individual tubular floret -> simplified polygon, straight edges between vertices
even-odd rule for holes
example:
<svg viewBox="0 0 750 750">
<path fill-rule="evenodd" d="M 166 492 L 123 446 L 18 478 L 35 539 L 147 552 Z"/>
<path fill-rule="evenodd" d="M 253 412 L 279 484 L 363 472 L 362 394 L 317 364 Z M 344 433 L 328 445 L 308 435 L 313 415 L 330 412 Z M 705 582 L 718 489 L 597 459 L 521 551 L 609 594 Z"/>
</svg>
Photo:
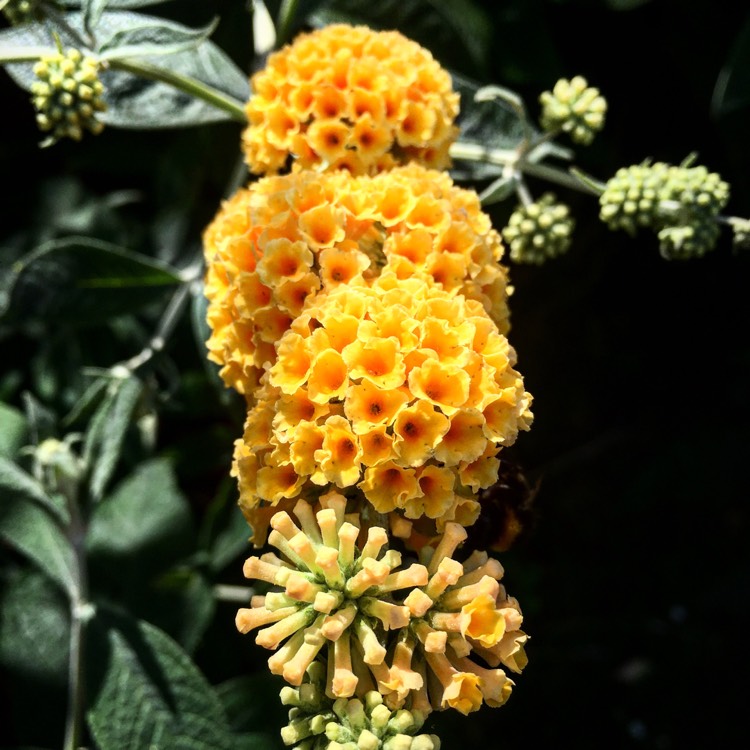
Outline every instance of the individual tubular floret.
<svg viewBox="0 0 750 750">
<path fill-rule="evenodd" d="M 541 122 L 542 128 L 549 132 L 562 131 L 568 133 L 573 141 L 585 145 L 590 144 L 594 137 L 604 126 L 607 105 L 606 101 L 597 88 L 589 87 L 586 79 L 581 76 L 576 76 L 570 80 L 564 79 L 558 80 L 552 91 L 545 91 L 539 96 L 542 105 Z"/>
<path fill-rule="evenodd" d="M 519 674 L 527 663 L 524 647 L 528 637 L 521 629 L 522 617 L 518 602 L 507 595 L 505 589 L 499 582 L 503 575 L 502 565 L 484 552 L 475 552 L 462 564 L 453 559 L 454 552 L 466 537 L 466 529 L 450 522 L 436 547 L 424 547 L 419 556 L 431 576 L 427 584 L 411 592 L 404 601 L 411 614 L 410 628 L 413 671 L 426 676 L 421 687 L 401 696 L 413 706 L 428 705 L 435 709 L 453 708 L 465 714 L 478 710 L 482 703 L 495 707 L 506 703 L 514 684 L 499 665 Z"/>
<path fill-rule="evenodd" d="M 243 135 L 243 145 L 249 169 L 256 174 L 270 174 L 285 170 L 291 158 L 294 169 L 344 169 L 354 174 L 372 174 L 410 160 L 443 170 L 449 165 L 448 150 L 458 131 L 453 123 L 458 111 L 459 95 L 453 92 L 451 78 L 426 49 L 395 31 L 375 31 L 366 27 L 337 24 L 304 35 L 269 57 L 265 68 L 254 75 L 251 82 L 253 92 L 246 108 L 249 124 Z"/>
<path fill-rule="evenodd" d="M 37 123 L 40 129 L 50 134 L 42 145 L 50 145 L 65 137 L 78 141 L 86 130 L 94 134 L 100 133 L 104 126 L 96 114 L 107 109 L 102 96 L 105 89 L 98 77 L 99 62 L 94 58 L 85 56 L 77 49 L 70 49 L 42 57 L 34 66 L 34 73 L 37 80 L 31 85 L 32 99 L 37 112 Z"/>
<path fill-rule="evenodd" d="M 502 234 L 510 249 L 510 257 L 513 261 L 540 265 L 548 259 L 557 257 L 567 252 L 571 245 L 574 222 L 567 204 L 558 203 L 553 193 L 546 193 L 536 202 L 520 206 L 511 214 L 508 224 L 503 230 Z"/>
<path fill-rule="evenodd" d="M 318 293 L 347 284 L 372 283 L 387 270 L 404 280 L 420 274 L 452 294 L 458 293 L 482 303 L 503 334 L 508 331 L 507 274 L 500 262 L 504 252 L 500 238 L 481 208 L 477 193 L 454 186 L 448 175 L 411 164 L 373 177 L 352 178 L 347 174 L 302 172 L 279 177 L 264 178 L 227 200 L 203 235 L 207 269 L 205 293 L 209 301 L 207 317 L 212 334 L 208 342 L 209 358 L 221 366 L 220 374 L 227 385 L 250 397 L 267 365 L 273 365 L 277 355 L 274 345 Z"/>
<path fill-rule="evenodd" d="M 427 584 L 428 570 L 418 563 L 402 569 L 400 553 L 386 549 L 388 536 L 384 528 L 371 526 L 361 540 L 358 515 L 345 516 L 346 499 L 334 491 L 320 498 L 320 509 L 316 513 L 308 502 L 300 501 L 293 507 L 297 522 L 285 511 L 273 516 L 268 541 L 280 552 L 249 558 L 244 564 L 244 574 L 249 579 L 263 581 L 275 587 L 264 596 L 253 597 L 250 607 L 238 610 L 236 626 L 243 634 L 260 627 L 255 643 L 277 652 L 267 661 L 271 672 L 282 676 L 292 685 L 301 686 L 307 670 L 323 651 L 328 667 L 325 692 L 330 698 L 346 698 L 362 694 L 372 686 L 380 687 L 387 678 L 386 650 L 382 644 L 384 632 L 407 627 L 410 615 L 408 608 L 394 599 L 394 592 Z"/>
<path fill-rule="evenodd" d="M 436 534 L 451 519 L 470 526 L 480 510 L 475 493 L 497 481 L 500 451 L 514 442 L 520 430 L 529 430 L 531 396 L 526 392 L 521 375 L 514 369 L 516 353 L 478 302 L 451 294 L 421 278 L 403 280 L 386 271 L 370 287 L 363 283 L 338 286 L 309 305 L 277 343 L 278 359 L 264 377 L 256 406 L 250 410 L 242 439 L 236 442 L 234 472 L 239 481 L 241 507 L 256 530 L 255 544 L 262 544 L 255 513 L 289 498 L 312 495 L 330 484 L 364 498 L 375 513 L 398 517 L 402 536 L 411 535 L 410 521 L 421 520 Z"/>
</svg>

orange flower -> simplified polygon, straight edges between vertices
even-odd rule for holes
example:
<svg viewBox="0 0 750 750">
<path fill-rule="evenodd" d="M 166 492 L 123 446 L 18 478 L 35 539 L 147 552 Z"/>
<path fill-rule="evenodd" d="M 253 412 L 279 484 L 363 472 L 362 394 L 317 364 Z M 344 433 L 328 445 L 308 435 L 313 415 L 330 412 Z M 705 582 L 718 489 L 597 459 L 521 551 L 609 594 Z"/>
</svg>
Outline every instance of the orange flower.
<svg viewBox="0 0 750 750">
<path fill-rule="evenodd" d="M 442 169 L 449 165 L 448 148 L 458 131 L 452 124 L 458 112 L 458 95 L 452 91 L 450 76 L 441 68 L 428 51 L 394 31 L 378 32 L 362 26 L 333 25 L 300 36 L 290 45 L 268 57 L 266 68 L 252 77 L 253 93 L 246 107 L 249 125 L 243 134 L 243 144 L 250 169 L 257 174 L 280 171 L 292 155 L 296 168 L 308 169 L 326 165 L 351 168 L 355 174 L 375 173 L 382 168 L 384 156 L 388 168 L 400 161 L 427 158 L 434 167 Z"/>
</svg>

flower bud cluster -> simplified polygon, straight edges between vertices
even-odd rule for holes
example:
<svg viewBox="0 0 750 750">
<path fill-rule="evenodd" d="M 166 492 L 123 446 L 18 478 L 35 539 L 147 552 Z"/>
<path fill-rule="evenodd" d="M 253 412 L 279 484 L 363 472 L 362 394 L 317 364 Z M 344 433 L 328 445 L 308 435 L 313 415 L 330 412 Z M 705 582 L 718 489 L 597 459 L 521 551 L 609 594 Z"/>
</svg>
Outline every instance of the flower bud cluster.
<svg viewBox="0 0 750 750">
<path fill-rule="evenodd" d="M 62 138 L 68 137 L 78 141 L 86 130 L 98 135 L 104 126 L 96 114 L 107 109 L 102 97 L 104 88 L 98 77 L 99 63 L 94 58 L 86 57 L 76 48 L 41 58 L 34 66 L 34 73 L 37 79 L 32 85 L 33 102 L 37 112 L 37 123 L 41 130 L 50 134 L 44 144 L 51 144 Z"/>
<path fill-rule="evenodd" d="M 658 234 L 662 256 L 668 258 L 687 258 L 701 256 L 714 247 L 720 233 L 715 219 L 729 199 L 729 186 L 715 173 L 709 173 L 705 167 L 673 166 L 658 162 L 654 164 L 642 164 L 620 169 L 608 182 L 600 198 L 600 217 L 611 229 L 623 229 L 633 235 L 639 227 L 650 228 Z"/>
<path fill-rule="evenodd" d="M 541 125 L 544 130 L 550 132 L 562 131 L 568 133 L 573 141 L 585 145 L 590 144 L 597 132 L 603 129 L 607 107 L 606 101 L 597 88 L 589 87 L 585 78 L 577 76 L 570 80 L 564 79 L 558 80 L 552 91 L 545 91 L 539 96 L 542 106 Z"/>
<path fill-rule="evenodd" d="M 281 733 L 284 744 L 293 746 L 298 750 L 440 750 L 440 741 L 435 735 L 417 734 L 425 722 L 425 714 L 417 710 L 411 711 L 404 709 L 392 710 L 383 704 L 383 696 L 375 690 L 369 691 L 360 698 L 346 698 L 330 699 L 324 694 L 325 671 L 318 661 L 310 666 L 304 683 L 298 688 L 284 687 L 280 695 L 283 704 L 291 706 L 289 713 L 289 724 L 282 729 Z"/>
<path fill-rule="evenodd" d="M 294 169 L 345 169 L 354 174 L 373 174 L 411 160 L 440 170 L 449 166 L 448 149 L 458 132 L 453 123 L 458 111 L 458 95 L 453 91 L 450 76 L 423 47 L 395 32 L 376 32 L 363 26 L 332 25 L 297 38 L 294 43 L 271 55 L 265 68 L 251 79 L 253 93 L 246 107 L 249 124 L 242 137 L 249 170 L 257 174 L 273 174 L 287 167 L 291 158 Z"/>
<path fill-rule="evenodd" d="M 546 193 L 537 202 L 520 206 L 514 211 L 502 233 L 510 249 L 510 257 L 513 261 L 540 265 L 548 259 L 554 258 L 567 252 L 570 247 L 574 222 L 567 205 L 557 202 L 554 194 Z"/>
<path fill-rule="evenodd" d="M 320 498 L 317 514 L 309 503 L 299 500 L 293 509 L 299 526 L 285 510 L 272 516 L 269 541 L 279 552 L 248 558 L 244 568 L 245 576 L 277 587 L 238 611 L 235 623 L 242 634 L 260 627 L 255 643 L 276 652 L 268 659 L 269 669 L 303 692 L 305 675 L 322 653 L 327 665 L 324 694 L 331 699 L 363 697 L 376 688 L 392 711 L 403 708 L 426 715 L 434 709 L 453 708 L 466 715 L 483 705 L 500 706 L 509 698 L 513 684 L 499 664 L 519 673 L 526 664 L 524 647 L 527 637 L 520 629 L 522 616 L 516 600 L 508 597 L 501 583 L 503 567 L 485 553 L 475 552 L 462 564 L 452 557 L 467 535 L 460 524 L 449 523 L 435 545 L 421 549 L 421 561 L 403 569 L 401 554 L 387 549 L 388 535 L 384 528 L 372 525 L 363 536 L 359 514 L 346 514 L 346 498 L 332 490 Z M 338 741 L 342 735 L 328 737 Z"/>
</svg>

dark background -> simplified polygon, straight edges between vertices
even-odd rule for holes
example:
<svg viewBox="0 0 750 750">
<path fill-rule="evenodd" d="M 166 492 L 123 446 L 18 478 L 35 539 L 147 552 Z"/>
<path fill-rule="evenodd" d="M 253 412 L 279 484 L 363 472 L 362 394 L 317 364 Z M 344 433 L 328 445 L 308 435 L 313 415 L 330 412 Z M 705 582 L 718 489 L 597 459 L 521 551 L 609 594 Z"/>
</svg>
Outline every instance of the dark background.
<svg viewBox="0 0 750 750">
<path fill-rule="evenodd" d="M 512 341 L 535 405 L 533 431 L 521 435 L 513 453 L 537 489 L 533 519 L 519 543 L 503 557 L 507 587 L 524 608 L 530 662 L 506 707 L 465 717 L 449 712 L 434 717 L 433 728 L 448 748 L 465 746 L 596 748 L 732 748 L 746 735 L 750 565 L 746 470 L 749 440 L 748 256 L 733 251 L 726 231 L 713 254 L 691 262 L 663 261 L 654 236 L 614 234 L 598 222 L 596 200 L 557 189 L 577 218 L 576 240 L 569 255 L 539 268 L 512 267 Z M 421 39 L 444 64 L 484 83 L 499 83 L 519 91 L 536 114 L 538 94 L 562 76 L 583 75 L 609 99 L 608 125 L 590 148 L 578 150 L 577 164 L 600 179 L 648 157 L 677 164 L 690 152 L 733 186 L 727 213 L 750 217 L 750 105 L 720 116 L 710 110 L 716 79 L 731 57 L 749 20 L 744 4 L 704 0 L 635 2 L 511 0 L 483 3 L 491 27 L 489 52 L 482 66 L 454 46 L 431 45 L 434 35 Z M 59 179 L 74 179 L 94 197 L 125 188 L 139 191 L 143 199 L 120 210 L 117 231 L 136 251 L 151 252 L 156 243 L 148 228 L 156 215 L 178 205 L 186 211 L 184 253 L 195 252 L 200 232 L 214 214 L 237 159 L 239 126 L 226 124 L 181 131 L 133 132 L 106 130 L 101 136 L 40 151 L 28 97 L 1 75 L 0 170 L 4 179 L 0 232 L 6 239 L 54 218 Z M 176 456 L 181 485 L 199 516 L 229 465 L 230 445 L 243 419 L 238 401 L 223 402 L 202 381 L 202 361 L 186 319 L 169 348 L 184 379 L 163 409 L 158 451 Z M 222 604 L 194 658 L 212 683 L 255 671 L 264 686 L 263 653 L 233 632 L 233 605 Z M 214 39 L 247 69 L 250 21 L 239 2 L 181 2 L 158 6 L 154 11 L 197 25 L 216 12 L 223 19 Z M 43 331 L 20 331 L 0 341 L 0 361 L 23 376 L 4 388 L 3 398 L 15 404 L 24 388 L 34 388 L 32 365 L 40 344 L 60 336 L 51 320 Z M 95 364 L 107 367 L 118 353 L 101 344 Z M 270 705 L 257 719 L 280 725 L 282 713 Z M 499 227 L 513 206 L 509 202 L 491 210 Z M 16 743 L 43 741 L 16 728 Z M 35 710 L 54 716 L 62 710 L 50 703 Z M 239 583 L 238 566 L 227 570 L 226 581 Z M 58 687 L 43 697 L 64 701 Z M 530 180 L 538 196 L 548 187 Z M 105 221 L 102 237 L 115 230 Z"/>
</svg>

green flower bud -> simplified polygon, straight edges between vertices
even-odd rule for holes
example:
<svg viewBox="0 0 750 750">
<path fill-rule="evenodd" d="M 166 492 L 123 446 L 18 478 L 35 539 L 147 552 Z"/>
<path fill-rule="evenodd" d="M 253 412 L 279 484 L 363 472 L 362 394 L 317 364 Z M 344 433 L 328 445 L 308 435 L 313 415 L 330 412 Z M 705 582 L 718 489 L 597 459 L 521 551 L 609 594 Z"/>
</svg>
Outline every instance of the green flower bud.
<svg viewBox="0 0 750 750">
<path fill-rule="evenodd" d="M 662 162 L 651 165 L 643 164 L 619 169 L 613 178 L 608 181 L 605 189 L 600 198 L 600 218 L 613 230 L 622 229 L 634 236 L 638 227 L 654 227 L 658 219 L 660 201 L 667 196 L 665 191 L 670 167 Z"/>
<path fill-rule="evenodd" d="M 557 202 L 553 194 L 547 193 L 537 202 L 524 206 L 519 206 L 510 217 L 508 225 L 504 228 L 502 234 L 509 246 L 511 259 L 517 262 L 541 264 L 549 258 L 554 258 L 567 252 L 570 246 L 574 222 L 566 205 Z"/>
<path fill-rule="evenodd" d="M 686 259 L 703 256 L 707 252 L 714 248 L 720 233 L 719 226 L 710 217 L 704 218 L 699 218 L 686 225 L 666 226 L 657 233 L 660 241 L 660 253 L 666 259 Z"/>
<path fill-rule="evenodd" d="M 606 100 L 600 94 L 597 88 L 589 87 L 585 78 L 576 75 L 572 80 L 562 79 L 558 80 L 552 91 L 545 91 L 540 96 L 540 102 L 543 106 L 540 122 L 543 129 L 549 132 L 563 131 L 568 133 L 574 142 L 587 145 L 592 141 L 596 133 L 602 129 L 604 125 L 607 106 Z"/>
<path fill-rule="evenodd" d="M 750 249 L 750 220 L 736 217 L 732 217 L 729 221 L 733 234 L 733 246 L 735 250 L 745 250 Z"/>
<path fill-rule="evenodd" d="M 2 10 L 10 24 L 15 26 L 25 23 L 41 20 L 44 14 L 39 0 L 9 0 L 2 6 Z"/>
<path fill-rule="evenodd" d="M 439 740 L 433 735 L 415 735 L 424 722 L 424 714 L 401 709 L 393 712 L 384 705 L 382 695 L 375 691 L 368 692 L 362 700 L 355 698 L 324 699 L 317 707 L 300 701 L 303 684 L 299 689 L 283 688 L 282 700 L 285 704 L 294 706 L 289 713 L 290 723 L 282 729 L 281 735 L 285 744 L 294 746 L 296 750 L 413 750 L 439 750 Z"/>
<path fill-rule="evenodd" d="M 37 122 L 41 130 L 51 133 L 42 145 L 50 145 L 65 137 L 80 140 L 85 129 L 97 135 L 104 127 L 102 122 L 97 119 L 96 114 L 107 109 L 102 97 L 104 89 L 97 77 L 99 64 L 95 59 L 83 56 L 79 50 L 71 49 L 42 58 L 33 68 L 38 80 L 32 85 L 33 103 L 37 111 Z"/>
</svg>

